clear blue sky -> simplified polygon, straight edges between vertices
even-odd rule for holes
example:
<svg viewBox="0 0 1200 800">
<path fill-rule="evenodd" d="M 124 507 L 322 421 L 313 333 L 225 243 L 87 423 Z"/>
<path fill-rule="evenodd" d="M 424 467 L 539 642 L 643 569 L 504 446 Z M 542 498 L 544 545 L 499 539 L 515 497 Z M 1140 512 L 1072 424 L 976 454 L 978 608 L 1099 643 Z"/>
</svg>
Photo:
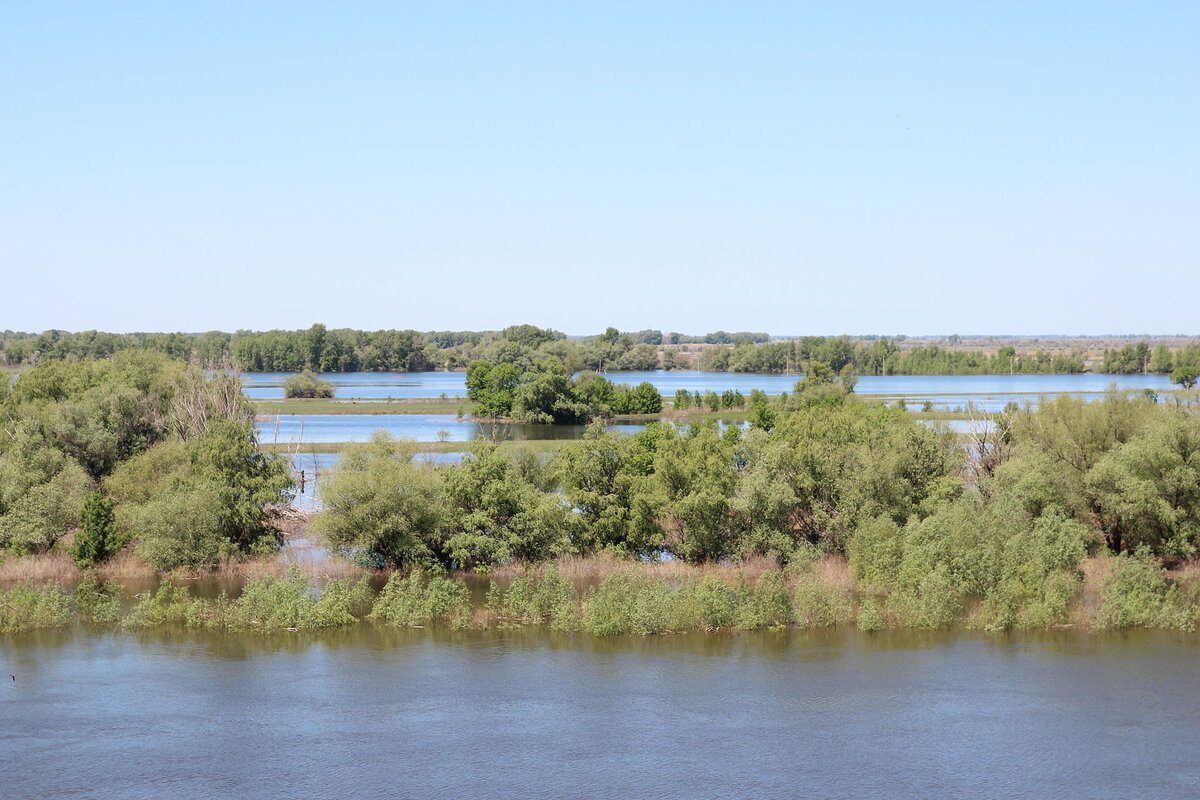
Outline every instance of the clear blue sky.
<svg viewBox="0 0 1200 800">
<path fill-rule="evenodd" d="M 1200 2 L 466 3 L 8 2 L 0 10 L 0 329 L 194 330 L 309 326 L 487 329 L 527 321 L 578 334 L 604 329 L 765 330 L 774 333 L 1197 333 L 1200 290 Z"/>
</svg>

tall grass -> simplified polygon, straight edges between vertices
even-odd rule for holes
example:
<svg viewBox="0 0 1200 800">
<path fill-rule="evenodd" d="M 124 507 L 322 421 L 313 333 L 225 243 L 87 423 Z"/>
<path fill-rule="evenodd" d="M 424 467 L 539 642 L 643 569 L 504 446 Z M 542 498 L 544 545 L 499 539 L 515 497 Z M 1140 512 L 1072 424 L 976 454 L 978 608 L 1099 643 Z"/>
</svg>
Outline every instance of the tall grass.
<svg viewBox="0 0 1200 800">
<path fill-rule="evenodd" d="M 250 578 L 238 597 L 197 598 L 178 580 L 166 580 L 153 591 L 137 595 L 128 611 L 121 586 L 98 570 L 89 570 L 71 591 L 52 581 L 24 581 L 0 593 L 0 633 L 84 624 L 118 626 L 127 631 L 170 625 L 241 632 L 315 629 L 353 624 L 365 618 L 396 627 L 509 628 L 536 627 L 601 636 L 639 636 L 704 631 L 855 626 L 864 631 L 897 628 L 936 629 L 965 624 L 986 630 L 1041 629 L 1071 624 L 1099 630 L 1136 627 L 1194 630 L 1200 627 L 1200 563 L 1190 562 L 1171 572 L 1146 553 L 1086 559 L 1077 571 L 1013 573 L 984 596 L 966 596 L 942 565 L 930 571 L 916 585 L 861 592 L 843 558 L 826 557 L 752 574 L 732 566 L 698 569 L 684 565 L 572 559 L 533 566 L 506 565 L 501 579 L 493 581 L 483 605 L 473 608 L 467 581 L 437 570 L 393 574 L 381 591 L 373 594 L 366 577 L 317 581 L 295 564 L 280 575 L 268 574 Z"/>
</svg>

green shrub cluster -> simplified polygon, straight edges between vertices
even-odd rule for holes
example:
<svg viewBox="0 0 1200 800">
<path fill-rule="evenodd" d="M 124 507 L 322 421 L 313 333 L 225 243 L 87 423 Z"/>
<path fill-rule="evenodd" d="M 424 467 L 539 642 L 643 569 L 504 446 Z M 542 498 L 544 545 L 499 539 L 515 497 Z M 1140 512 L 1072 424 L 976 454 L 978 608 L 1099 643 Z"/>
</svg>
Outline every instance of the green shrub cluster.
<svg viewBox="0 0 1200 800">
<path fill-rule="evenodd" d="M 445 624 L 457 628 L 468 627 L 474 620 L 469 591 L 464 581 L 449 577 L 439 571 L 415 570 L 406 576 L 394 574 L 379 594 L 370 613 L 372 619 L 397 627 L 417 627 L 429 624 Z"/>
<path fill-rule="evenodd" d="M 290 375 L 284 382 L 284 398 L 333 398 L 335 389 L 332 382 L 320 378 L 310 370 L 305 370 L 301 373 Z"/>
<path fill-rule="evenodd" d="M 28 630 L 65 627 L 75 620 L 74 607 L 69 593 L 51 584 L 36 586 L 31 583 L 24 583 L 0 593 L 0 634 Z"/>
<path fill-rule="evenodd" d="M 238 377 L 222 373 L 211 374 L 149 353 L 125 352 L 104 361 L 46 362 L 20 375 L 11 389 L 0 395 L 0 415 L 8 421 L 0 438 L 0 549 L 20 554 L 49 552 L 66 534 L 76 531 L 72 553 L 80 568 L 100 563 L 131 541 L 156 569 L 210 564 L 227 555 L 259 551 L 274 546 L 265 508 L 280 501 L 291 479 L 282 458 L 257 453 L 251 408 L 242 396 Z"/>
<path fill-rule="evenodd" d="M 156 591 L 143 595 L 122 622 L 125 629 L 149 628 L 165 624 L 180 624 L 195 628 L 241 631 L 256 630 L 266 631 L 310 629 L 354 624 L 370 610 L 373 596 L 367 580 L 330 580 L 319 591 L 309 583 L 299 568 L 293 565 L 282 578 L 268 577 L 250 580 L 237 598 L 232 600 L 223 594 L 215 599 L 193 597 L 183 585 L 165 581 Z"/>
<path fill-rule="evenodd" d="M 0 633 L 40 629 L 66 627 L 78 620 L 95 624 L 109 624 L 117 621 L 121 613 L 121 590 L 114 582 L 102 580 L 92 573 L 88 573 L 72 593 L 53 583 L 36 584 L 25 582 L 9 589 L 0 591 Z"/>
</svg>

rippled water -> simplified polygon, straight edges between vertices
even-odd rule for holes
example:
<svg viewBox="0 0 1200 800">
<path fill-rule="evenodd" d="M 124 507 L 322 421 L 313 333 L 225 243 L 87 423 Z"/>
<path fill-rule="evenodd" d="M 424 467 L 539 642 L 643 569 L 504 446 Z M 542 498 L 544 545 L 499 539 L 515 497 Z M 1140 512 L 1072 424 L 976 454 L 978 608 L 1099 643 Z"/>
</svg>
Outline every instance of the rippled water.
<svg viewBox="0 0 1200 800">
<path fill-rule="evenodd" d="M 0 698 L 0 794 L 6 797 L 245 798 L 337 797 L 702 798 L 759 797 L 884 798 L 1194 798 L 1200 791 L 1200 647 L 1194 639 L 1153 634 L 1095 637 L 1070 634 L 1010 637 L 825 632 L 594 639 L 529 632 L 390 631 L 364 625 L 333 633 L 262 636 L 69 632 L 0 637 L 5 681 Z"/>
</svg>

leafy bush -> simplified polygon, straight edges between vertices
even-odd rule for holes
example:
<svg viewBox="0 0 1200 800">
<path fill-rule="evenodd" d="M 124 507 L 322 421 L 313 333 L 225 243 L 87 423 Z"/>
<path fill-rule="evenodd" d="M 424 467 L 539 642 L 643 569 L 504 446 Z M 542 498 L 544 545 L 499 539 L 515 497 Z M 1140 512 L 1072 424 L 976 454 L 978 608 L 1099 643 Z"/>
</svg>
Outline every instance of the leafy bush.
<svg viewBox="0 0 1200 800">
<path fill-rule="evenodd" d="M 795 624 L 803 628 L 829 627 L 850 621 L 853 617 L 853 607 L 850 597 L 844 592 L 835 587 L 823 585 L 807 576 L 796 583 L 792 591 L 793 604 L 792 613 Z"/>
<path fill-rule="evenodd" d="M 539 569 L 532 569 L 513 579 L 508 588 L 503 590 L 495 583 L 489 593 L 488 606 L 492 613 L 500 618 L 507 624 L 526 625 L 547 625 L 556 630 L 575 630 L 579 624 L 576 595 L 570 581 L 559 573 L 553 565 Z"/>
<path fill-rule="evenodd" d="M 335 389 L 334 384 L 318 377 L 310 370 L 306 370 L 301 373 L 291 375 L 284 381 L 284 392 L 285 398 L 333 398 Z"/>
<path fill-rule="evenodd" d="M 384 432 L 376 432 L 369 443 L 351 448 L 345 452 L 338 466 L 322 484 L 321 495 L 326 510 L 317 518 L 314 528 L 333 546 L 344 551 L 365 551 L 394 566 L 420 565 L 432 561 L 449 562 L 446 551 L 447 513 L 441 475 L 437 470 L 424 469 L 414 463 L 412 446 L 398 442 Z"/>
<path fill-rule="evenodd" d="M 28 630 L 64 627 L 72 623 L 74 616 L 70 595 L 59 587 L 49 583 L 39 586 L 29 583 L 24 583 L 5 591 L 0 591 L 0 634 Z"/>
<path fill-rule="evenodd" d="M 73 599 L 76 611 L 81 619 L 98 624 L 113 624 L 119 619 L 121 611 L 121 587 L 113 581 L 99 579 L 94 573 L 89 571 L 75 588 Z"/>
<path fill-rule="evenodd" d="M 860 604 L 857 620 L 857 627 L 864 632 L 871 632 L 883 629 L 885 622 L 884 613 L 875 597 L 868 597 Z"/>
<path fill-rule="evenodd" d="M 372 596 L 367 581 L 331 580 L 319 592 L 309 584 L 299 567 L 292 564 L 283 578 L 262 578 L 249 581 L 237 600 L 216 602 L 205 618 L 194 618 L 192 623 L 210 627 L 219 626 L 237 630 L 269 630 L 319 628 L 352 624 L 371 607 Z"/>
<path fill-rule="evenodd" d="M 893 593 L 887 598 L 886 607 L 888 615 L 893 618 L 898 626 L 931 629 L 950 627 L 960 618 L 963 608 L 963 598 L 954 581 L 946 564 L 940 564 L 925 575 L 916 586 Z"/>
<path fill-rule="evenodd" d="M 760 576 L 751 588 L 743 576 L 737 588 L 738 600 L 734 621 L 737 628 L 744 630 L 752 630 L 762 628 L 775 628 L 788 625 L 792 620 L 792 602 L 782 573 L 768 572 Z"/>
<path fill-rule="evenodd" d="M 198 609 L 204 607 L 204 601 L 192 598 L 185 586 L 167 580 L 161 584 L 156 591 L 138 595 L 139 601 L 122 621 L 121 626 L 126 629 L 137 629 L 153 627 L 169 623 L 184 624 L 197 615 Z"/>
<path fill-rule="evenodd" d="M 415 569 L 407 576 L 393 575 L 376 598 L 370 617 L 397 627 L 417 627 L 427 624 L 448 624 L 452 627 L 459 628 L 469 626 L 473 617 L 468 588 L 465 583 L 436 572 Z"/>
<path fill-rule="evenodd" d="M 1161 566 L 1144 547 L 1133 554 L 1126 554 L 1116 557 L 1113 571 L 1104 582 L 1101 591 L 1100 603 L 1094 623 L 1099 628 L 1148 627 L 1158 625 L 1169 612 L 1169 601 L 1175 598 L 1171 584 Z"/>
</svg>

